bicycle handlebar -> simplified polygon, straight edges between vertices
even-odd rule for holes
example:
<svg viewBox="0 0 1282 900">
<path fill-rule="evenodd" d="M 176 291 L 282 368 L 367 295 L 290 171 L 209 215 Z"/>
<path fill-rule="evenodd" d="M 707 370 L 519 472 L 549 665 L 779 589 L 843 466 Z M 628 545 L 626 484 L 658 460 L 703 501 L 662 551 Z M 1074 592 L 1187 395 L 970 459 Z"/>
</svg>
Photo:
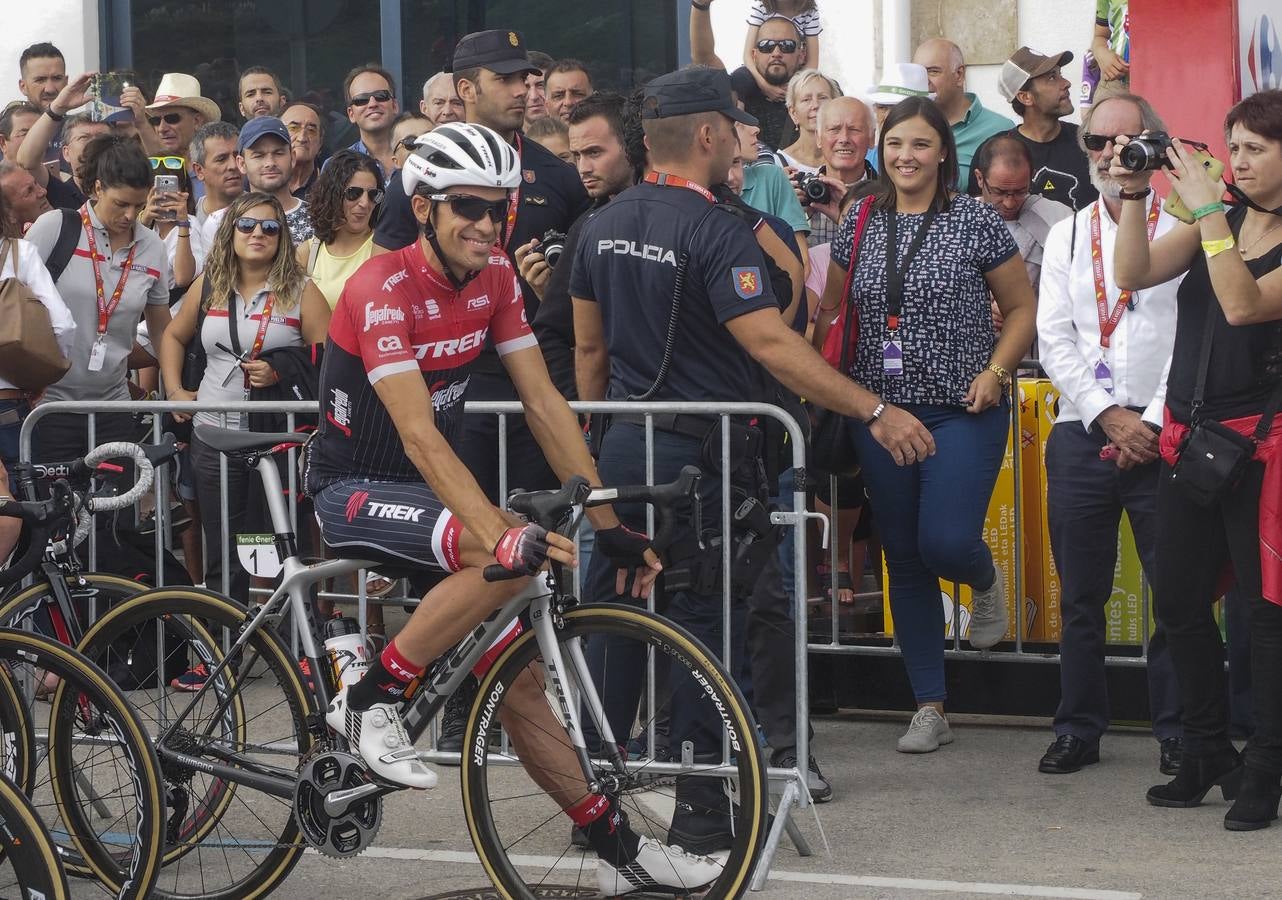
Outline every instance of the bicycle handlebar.
<svg viewBox="0 0 1282 900">
<path fill-rule="evenodd" d="M 151 460 L 140 445 L 129 442 L 109 442 L 95 448 L 86 455 L 82 462 L 85 467 L 92 470 L 109 458 L 131 457 L 135 464 L 136 481 L 130 489 L 118 495 L 92 496 L 86 498 L 85 509 L 91 514 L 125 508 L 137 501 L 152 485 L 154 478 L 154 471 Z M 86 539 L 92 526 L 92 515 L 80 516 L 69 546 L 76 547 Z"/>
<path fill-rule="evenodd" d="M 22 556 L 0 572 L 0 589 L 6 588 L 20 581 L 37 568 L 45 552 L 51 533 L 72 515 L 73 493 L 67 482 L 57 482 L 53 487 L 53 497 L 44 501 L 18 501 L 11 498 L 0 498 L 0 516 L 19 519 L 30 526 L 27 546 Z"/>
<path fill-rule="evenodd" d="M 509 497 L 509 508 L 522 517 L 551 531 L 564 533 L 577 525 L 578 520 L 569 515 L 575 505 L 582 505 L 585 509 L 616 503 L 649 503 L 656 508 L 656 531 L 650 543 L 657 551 L 665 548 L 670 541 L 676 518 L 676 508 L 683 500 L 698 508 L 698 484 L 702 473 L 696 466 L 685 466 L 673 482 L 652 486 L 629 486 L 614 488 L 591 488 L 582 476 L 571 478 L 560 490 L 517 493 Z M 489 582 L 508 580 L 523 576 L 495 563 L 486 567 L 482 576 Z"/>
</svg>

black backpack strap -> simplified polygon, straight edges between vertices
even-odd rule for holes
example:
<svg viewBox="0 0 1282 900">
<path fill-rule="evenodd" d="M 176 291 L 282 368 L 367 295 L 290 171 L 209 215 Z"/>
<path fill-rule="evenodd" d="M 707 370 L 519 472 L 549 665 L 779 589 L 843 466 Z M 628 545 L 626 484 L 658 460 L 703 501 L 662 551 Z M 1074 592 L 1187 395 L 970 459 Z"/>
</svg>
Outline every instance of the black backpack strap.
<svg viewBox="0 0 1282 900">
<path fill-rule="evenodd" d="M 63 209 L 61 226 L 58 238 L 45 264 L 53 281 L 56 283 L 74 254 L 79 242 L 81 227 L 81 221 L 78 211 L 74 210 Z"/>
</svg>

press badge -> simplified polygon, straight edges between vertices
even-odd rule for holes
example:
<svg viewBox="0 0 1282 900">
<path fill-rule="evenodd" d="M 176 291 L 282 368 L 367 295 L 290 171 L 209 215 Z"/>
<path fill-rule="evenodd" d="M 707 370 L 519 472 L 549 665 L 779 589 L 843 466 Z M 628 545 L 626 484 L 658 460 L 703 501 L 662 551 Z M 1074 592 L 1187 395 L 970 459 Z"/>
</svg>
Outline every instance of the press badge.
<svg viewBox="0 0 1282 900">
<path fill-rule="evenodd" d="M 98 334 L 92 346 L 88 361 L 87 367 L 88 371 L 94 372 L 101 371 L 104 365 L 105 359 L 105 343 L 103 334 Z"/>
<path fill-rule="evenodd" d="M 1102 359 L 1096 363 L 1094 370 L 1094 376 L 1097 383 L 1111 395 L 1114 393 L 1114 384 L 1110 369 L 1105 361 Z"/>
<path fill-rule="evenodd" d="M 883 370 L 886 375 L 899 376 L 903 375 L 904 370 L 902 341 L 898 339 L 890 339 L 883 342 Z"/>
</svg>

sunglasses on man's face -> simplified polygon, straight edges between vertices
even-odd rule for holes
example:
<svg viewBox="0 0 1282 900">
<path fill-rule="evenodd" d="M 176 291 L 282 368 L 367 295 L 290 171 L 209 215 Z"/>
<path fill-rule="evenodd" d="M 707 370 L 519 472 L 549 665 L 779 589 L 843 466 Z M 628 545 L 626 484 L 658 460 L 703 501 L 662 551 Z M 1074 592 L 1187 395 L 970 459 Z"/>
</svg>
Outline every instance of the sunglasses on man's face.
<svg viewBox="0 0 1282 900">
<path fill-rule="evenodd" d="M 798 41 L 791 39 L 765 39 L 757 42 L 756 47 L 759 52 L 770 54 L 778 48 L 785 54 L 791 54 L 797 52 L 798 46 Z"/>
<path fill-rule="evenodd" d="M 401 139 L 396 145 L 394 149 L 403 149 L 411 152 L 416 149 L 419 136 L 410 135 Z"/>
<path fill-rule="evenodd" d="M 162 121 L 167 124 L 172 125 L 176 125 L 183 120 L 183 114 L 180 112 L 174 112 L 156 116 L 148 116 L 147 121 L 153 128 L 158 127 Z"/>
<path fill-rule="evenodd" d="M 382 202 L 384 195 L 384 191 L 378 188 L 372 189 L 364 189 L 357 186 L 350 186 L 344 189 L 344 199 L 349 202 L 356 202 L 360 200 L 363 195 L 367 196 L 370 202 L 376 205 Z"/>
<path fill-rule="evenodd" d="M 260 228 L 265 237 L 274 237 L 280 234 L 281 224 L 277 219 L 259 219 L 248 216 L 244 216 L 237 219 L 235 223 L 235 229 L 246 236 L 252 234 L 256 227 Z"/>
<path fill-rule="evenodd" d="M 371 92 L 366 92 L 355 95 L 349 101 L 352 106 L 360 107 L 364 107 L 372 100 L 381 103 L 387 103 L 391 101 L 393 97 L 392 93 L 388 90 L 378 90 Z"/>
<path fill-rule="evenodd" d="M 152 170 L 163 168 L 174 171 L 180 171 L 185 168 L 186 162 L 184 158 L 176 156 L 151 156 L 149 159 Z"/>
<path fill-rule="evenodd" d="M 1102 151 L 1108 143 L 1114 142 L 1117 137 L 1122 135 L 1105 135 L 1088 133 L 1083 136 L 1083 143 L 1086 148 L 1094 152 Z M 1126 135 L 1131 140 L 1139 136 L 1137 135 Z"/>
<path fill-rule="evenodd" d="M 451 194 L 431 194 L 428 199 L 439 202 L 448 202 L 453 213 L 471 222 L 478 222 L 487 215 L 495 225 L 505 222 L 508 212 L 508 199 L 493 201 L 471 195 Z"/>
</svg>

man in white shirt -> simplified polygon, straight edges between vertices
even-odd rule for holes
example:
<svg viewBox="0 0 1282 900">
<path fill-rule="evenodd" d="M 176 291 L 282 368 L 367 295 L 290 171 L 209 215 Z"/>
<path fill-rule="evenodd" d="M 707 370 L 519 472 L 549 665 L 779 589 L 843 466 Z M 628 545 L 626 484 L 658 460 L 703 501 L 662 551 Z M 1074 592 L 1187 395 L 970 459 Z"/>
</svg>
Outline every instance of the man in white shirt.
<svg viewBox="0 0 1282 900">
<path fill-rule="evenodd" d="M 1061 699 L 1054 721 L 1056 738 L 1038 764 L 1041 773 L 1070 773 L 1099 760 L 1099 740 L 1109 722 L 1104 660 L 1105 605 L 1111 596 L 1120 516 L 1124 510 L 1130 519 L 1141 564 L 1151 581 L 1155 539 L 1159 433 L 1162 427 L 1165 390 L 1175 332 L 1177 279 L 1127 296 L 1117 288 L 1112 275 L 1113 244 L 1122 201 L 1121 187 L 1106 174 L 1114 153 L 1113 136 L 1166 129 L 1147 102 L 1132 95 L 1110 97 L 1091 109 L 1080 132 L 1099 200 L 1051 229 L 1044 252 L 1037 322 L 1042 364 L 1061 396 L 1060 411 L 1046 447 L 1047 498 L 1052 549 L 1062 582 Z M 1161 742 L 1160 767 L 1164 773 L 1177 774 L 1181 752 L 1178 694 L 1161 624 L 1149 642 L 1147 667 L 1154 736 Z M 1149 196 L 1150 240 L 1174 227 L 1176 220 L 1160 211 L 1161 199 Z M 1105 297 L 1097 304 L 1097 282 Z"/>
</svg>

